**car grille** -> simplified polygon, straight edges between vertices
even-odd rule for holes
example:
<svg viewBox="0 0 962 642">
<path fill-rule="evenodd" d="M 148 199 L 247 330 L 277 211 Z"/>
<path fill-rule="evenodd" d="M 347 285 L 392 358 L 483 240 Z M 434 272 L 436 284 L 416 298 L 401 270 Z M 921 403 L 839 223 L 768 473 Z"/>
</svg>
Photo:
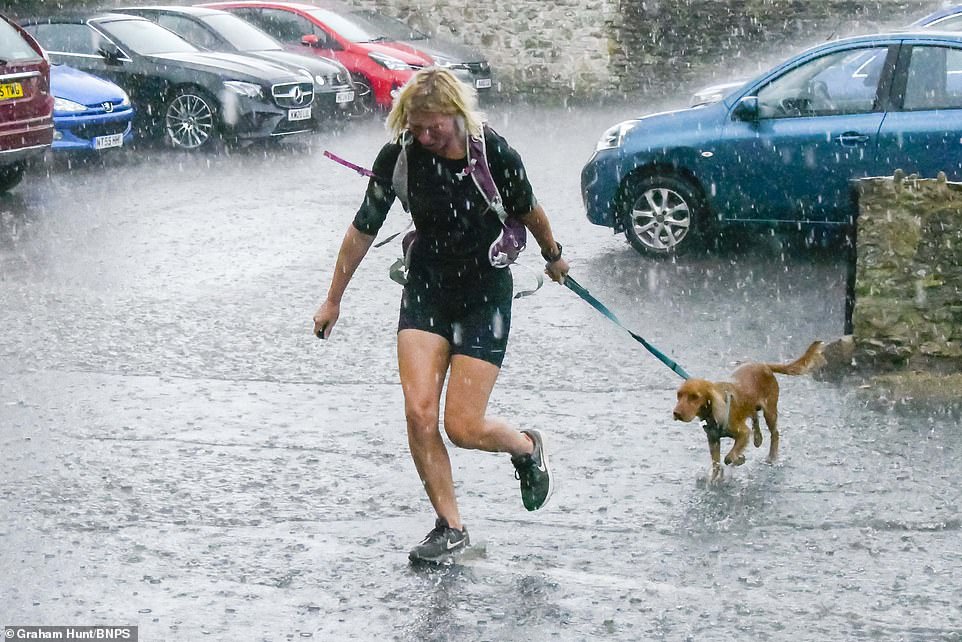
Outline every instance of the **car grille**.
<svg viewBox="0 0 962 642">
<path fill-rule="evenodd" d="M 298 83 L 289 83 L 274 85 L 272 88 L 273 97 L 276 105 L 283 108 L 296 108 L 309 106 L 313 102 L 314 96 L 314 87 L 313 82 L 300 82 Z"/>
<path fill-rule="evenodd" d="M 90 139 L 101 136 L 125 133 L 128 125 L 128 121 L 122 120 L 112 122 L 100 123 L 80 124 L 70 128 L 78 138 L 85 139 Z"/>
</svg>

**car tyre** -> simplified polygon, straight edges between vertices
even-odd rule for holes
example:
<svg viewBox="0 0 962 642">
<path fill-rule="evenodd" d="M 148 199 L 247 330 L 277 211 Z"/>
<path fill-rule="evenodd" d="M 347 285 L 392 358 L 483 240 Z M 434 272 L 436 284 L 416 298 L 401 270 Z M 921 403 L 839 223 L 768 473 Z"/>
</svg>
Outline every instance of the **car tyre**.
<svg viewBox="0 0 962 642">
<path fill-rule="evenodd" d="M 174 148 L 186 150 L 195 150 L 211 144 L 219 135 L 219 112 L 215 101 L 209 94 L 196 88 L 182 88 L 175 93 L 164 107 L 164 130 L 165 140 Z"/>
<path fill-rule="evenodd" d="M 25 165 L 19 162 L 0 167 L 0 194 L 12 189 L 22 180 L 25 170 Z"/>
<path fill-rule="evenodd" d="M 623 189 L 620 201 L 620 209 L 626 237 L 631 246 L 642 255 L 663 257 L 680 254 L 699 244 L 705 234 L 708 221 L 707 208 L 698 190 L 689 180 L 673 175 L 631 176 Z"/>
</svg>

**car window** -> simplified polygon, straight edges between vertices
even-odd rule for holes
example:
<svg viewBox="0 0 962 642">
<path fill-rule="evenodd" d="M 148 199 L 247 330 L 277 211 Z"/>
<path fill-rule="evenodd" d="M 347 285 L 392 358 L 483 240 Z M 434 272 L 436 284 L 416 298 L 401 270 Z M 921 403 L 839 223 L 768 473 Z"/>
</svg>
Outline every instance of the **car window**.
<svg viewBox="0 0 962 642">
<path fill-rule="evenodd" d="M 160 25 L 176 33 L 186 40 L 195 45 L 209 49 L 216 49 L 218 45 L 218 41 L 216 37 L 201 25 L 190 19 L 180 16 L 168 14 L 156 14 L 156 22 Z"/>
<path fill-rule="evenodd" d="M 757 94 L 762 117 L 769 118 L 806 117 L 870 112 L 874 110 L 877 89 L 888 51 L 888 47 L 873 47 L 831 53 L 812 60 L 787 72 L 762 88 Z"/>
<path fill-rule="evenodd" d="M 351 12 L 351 16 L 360 22 L 366 22 L 369 26 L 368 30 L 395 40 L 422 40 L 427 39 L 428 35 L 398 19 L 383 14 L 374 10 L 357 10 Z"/>
<path fill-rule="evenodd" d="M 39 58 L 38 54 L 13 26 L 0 18 L 0 60 L 8 62 L 31 60 Z"/>
<path fill-rule="evenodd" d="M 273 9 L 263 9 L 256 17 L 252 16 L 252 21 L 257 26 L 263 29 L 276 38 L 285 42 L 300 42 L 302 36 L 315 34 L 314 25 L 306 18 L 290 12 Z"/>
<path fill-rule="evenodd" d="M 935 46 L 916 46 L 911 49 L 907 73 L 905 94 L 902 108 L 907 111 L 941 109 L 962 109 L 962 50 Z"/>
<path fill-rule="evenodd" d="M 271 36 L 238 16 L 223 13 L 205 17 L 203 21 L 237 49 L 241 51 L 254 51 L 281 50 L 282 46 Z"/>
<path fill-rule="evenodd" d="M 55 24 L 44 24 L 32 25 L 28 28 L 44 49 L 50 52 L 99 56 L 99 51 L 106 40 L 101 34 L 88 26 L 83 24 Z"/>
<path fill-rule="evenodd" d="M 112 20 L 108 22 L 98 23 L 108 34 L 128 46 L 134 51 L 142 55 L 149 55 L 169 53 L 181 53 L 196 52 L 197 48 L 176 34 L 148 20 Z"/>
<path fill-rule="evenodd" d="M 322 9 L 312 9 L 311 14 L 343 38 L 353 42 L 370 42 L 385 38 L 383 34 L 371 29 L 370 25 L 336 13 Z"/>
</svg>

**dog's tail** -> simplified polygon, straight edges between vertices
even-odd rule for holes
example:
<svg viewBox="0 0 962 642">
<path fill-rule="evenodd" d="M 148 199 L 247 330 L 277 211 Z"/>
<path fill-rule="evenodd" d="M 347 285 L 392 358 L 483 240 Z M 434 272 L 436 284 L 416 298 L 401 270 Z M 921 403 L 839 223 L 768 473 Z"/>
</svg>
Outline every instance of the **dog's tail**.
<svg viewBox="0 0 962 642">
<path fill-rule="evenodd" d="M 767 364 L 774 373 L 789 375 L 801 375 L 806 374 L 824 365 L 826 361 L 822 353 L 823 349 L 823 341 L 814 341 L 800 358 L 793 362 L 788 364 Z"/>
</svg>

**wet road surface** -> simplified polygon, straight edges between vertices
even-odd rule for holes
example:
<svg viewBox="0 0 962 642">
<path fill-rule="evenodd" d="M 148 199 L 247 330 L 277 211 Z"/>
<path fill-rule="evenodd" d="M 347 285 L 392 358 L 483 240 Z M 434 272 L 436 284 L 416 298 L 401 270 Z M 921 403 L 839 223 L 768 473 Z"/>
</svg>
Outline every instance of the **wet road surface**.
<svg viewBox="0 0 962 642">
<path fill-rule="evenodd" d="M 349 288 L 333 338 L 322 343 L 310 335 L 311 316 L 326 290 L 338 245 L 363 192 L 364 181 L 322 157 L 325 148 L 367 166 L 386 136 L 380 123 L 359 123 L 299 142 L 245 148 L 226 155 L 186 155 L 155 149 L 124 152 L 101 165 L 52 168 L 49 177 L 33 174 L 0 207 L 0 624 L 138 624 L 142 640 L 521 640 L 853 640 L 962 640 L 961 437 L 957 418 L 933 408 L 905 408 L 843 386 L 803 377 L 781 377 L 781 461 L 765 465 L 767 443 L 716 487 L 705 483 L 710 458 L 701 428 L 670 420 L 679 378 L 567 289 L 549 283 L 538 295 L 515 303 L 512 340 L 490 411 L 547 433 L 558 487 L 548 507 L 534 514 L 523 510 L 508 456 L 452 451 L 460 503 L 475 544 L 458 565 L 430 572 L 408 566 L 406 552 L 434 522 L 407 451 L 393 343 L 400 289 L 386 278 L 397 248 L 373 249 Z M 768 236 L 752 247 L 658 263 L 641 258 L 620 237 L 585 222 L 577 176 L 602 130 L 636 111 L 495 109 L 490 122 L 520 151 L 578 280 L 636 330 L 694 375 L 723 380 L 739 361 L 792 361 L 815 338 L 830 340 L 842 335 L 845 267 L 838 250 L 782 251 Z M 383 232 L 400 230 L 407 222 L 398 209 Z M 524 263 L 538 270 L 537 252 L 529 251 Z"/>
</svg>

